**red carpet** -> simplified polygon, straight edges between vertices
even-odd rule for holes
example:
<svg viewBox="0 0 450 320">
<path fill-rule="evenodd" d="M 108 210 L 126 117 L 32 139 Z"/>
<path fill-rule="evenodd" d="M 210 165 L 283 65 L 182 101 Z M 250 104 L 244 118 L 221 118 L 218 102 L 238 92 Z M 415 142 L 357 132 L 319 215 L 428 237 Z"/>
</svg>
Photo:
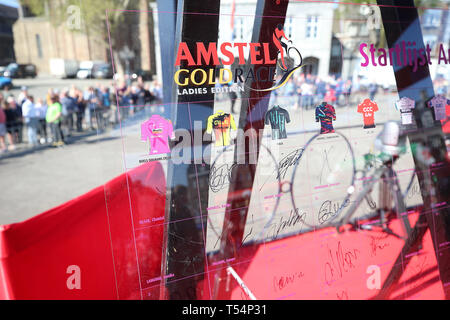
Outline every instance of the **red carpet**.
<svg viewBox="0 0 450 320">
<path fill-rule="evenodd" d="M 371 299 L 380 291 L 368 288 L 367 281 L 374 271 L 367 272 L 368 266 L 375 265 L 380 266 L 380 276 L 382 285 L 402 248 L 404 241 L 380 231 L 353 231 L 337 234 L 333 227 L 260 245 L 256 248 L 244 248 L 240 261 L 247 260 L 254 254 L 250 262 L 236 262 L 233 267 L 257 299 Z M 399 282 L 395 287 L 389 299 L 445 299 L 430 234 L 428 230 L 424 238 L 422 250 L 402 257 L 402 267 L 404 271 Z M 231 299 L 249 299 L 232 278 L 230 285 Z M 390 225 L 393 230 L 399 233 L 400 225 L 396 219 Z M 210 280 L 214 280 L 214 271 L 211 271 Z M 417 214 L 409 219 L 415 223 Z M 406 267 L 404 262 L 409 259 L 409 263 Z"/>
</svg>

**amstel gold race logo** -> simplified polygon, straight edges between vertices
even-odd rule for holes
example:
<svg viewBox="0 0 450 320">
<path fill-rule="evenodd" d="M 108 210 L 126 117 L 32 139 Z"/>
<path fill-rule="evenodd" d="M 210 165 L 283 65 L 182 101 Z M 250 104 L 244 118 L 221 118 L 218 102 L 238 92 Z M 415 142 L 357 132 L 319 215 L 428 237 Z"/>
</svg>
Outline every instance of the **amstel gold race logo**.
<svg viewBox="0 0 450 320">
<path fill-rule="evenodd" d="M 218 49 L 216 41 L 209 43 L 207 49 L 204 43 L 200 42 L 196 42 L 196 62 L 187 45 L 184 41 L 180 43 L 176 57 L 175 66 L 178 67 L 185 61 L 188 66 L 224 66 L 219 69 L 215 68 L 211 68 L 208 72 L 201 68 L 192 70 L 180 68 L 174 75 L 174 81 L 180 88 L 177 94 L 196 94 L 207 93 L 209 89 L 200 86 L 207 85 L 214 85 L 218 83 L 223 85 L 236 83 L 255 91 L 271 91 L 279 88 L 285 85 L 293 74 L 297 70 L 304 66 L 302 57 L 299 50 L 292 45 L 292 41 L 288 39 L 284 33 L 282 25 L 280 23 L 273 33 L 273 43 L 250 43 L 238 42 L 234 43 L 226 42 L 222 43 Z M 237 67 L 232 70 L 225 66 L 230 66 L 237 60 L 239 66 L 246 65 L 244 49 L 249 49 L 249 54 L 250 64 L 258 67 L 249 68 L 245 73 L 243 67 Z M 262 89 L 252 88 L 246 84 L 253 80 L 259 83 L 270 82 L 275 84 L 269 88 Z M 277 59 L 270 57 L 270 45 L 277 47 Z M 276 67 L 277 63 L 282 73 L 281 78 L 276 81 Z M 181 89 L 189 84 L 193 84 L 200 88 Z M 232 52 L 237 50 L 237 56 Z M 274 65 L 269 67 L 266 65 Z"/>
</svg>

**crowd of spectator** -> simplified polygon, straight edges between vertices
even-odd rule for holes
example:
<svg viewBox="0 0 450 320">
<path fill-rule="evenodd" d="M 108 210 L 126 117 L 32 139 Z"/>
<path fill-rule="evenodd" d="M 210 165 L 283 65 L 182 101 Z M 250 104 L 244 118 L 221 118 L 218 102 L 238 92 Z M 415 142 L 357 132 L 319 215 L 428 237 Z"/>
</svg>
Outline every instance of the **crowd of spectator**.
<svg viewBox="0 0 450 320">
<path fill-rule="evenodd" d="M 24 86 L 18 96 L 0 93 L 0 153 L 15 149 L 17 143 L 23 143 L 26 135 L 26 142 L 31 146 L 50 144 L 54 146 L 62 146 L 73 133 L 94 130 L 100 133 L 119 122 L 119 118 L 123 120 L 144 109 L 146 105 L 160 103 L 162 99 L 162 85 L 156 81 L 145 83 L 139 78 L 136 82 L 120 81 L 115 89 L 112 83 L 108 86 L 99 84 L 81 90 L 74 85 L 60 90 L 49 88 L 45 97 L 33 97 Z M 324 100 L 338 107 L 350 106 L 352 97 L 360 94 L 374 100 L 377 93 L 388 88 L 382 88 L 374 83 L 363 83 L 359 81 L 346 80 L 332 75 L 324 79 L 314 75 L 296 74 L 282 87 L 272 92 L 275 99 L 279 97 L 288 98 L 292 108 L 313 109 Z M 217 100 L 232 99 L 232 112 L 237 113 L 235 101 L 240 96 L 237 90 L 215 95 Z M 447 96 L 448 84 L 444 78 L 437 78 L 433 82 L 436 93 Z M 236 84 L 225 84 L 225 86 L 236 86 Z M 220 86 L 218 80 L 216 86 Z"/>
<path fill-rule="evenodd" d="M 137 112 L 143 110 L 147 104 L 158 103 L 162 98 L 162 89 L 160 84 L 156 81 L 145 83 L 140 78 L 134 83 L 122 81 L 114 88 L 113 84 L 107 86 L 99 84 L 87 87 L 83 91 L 74 85 L 60 90 L 49 88 L 45 97 L 35 97 L 29 92 L 27 87 L 22 87 L 18 96 L 4 94 L 0 93 L 0 153 L 15 149 L 17 144 L 26 142 L 33 147 L 40 145 L 49 144 L 56 147 L 62 146 L 67 142 L 67 138 L 78 132 L 94 130 L 100 133 L 106 130 L 108 126 L 113 126 L 118 123 L 119 119 L 123 120 Z"/>
<path fill-rule="evenodd" d="M 312 74 L 296 73 L 288 81 L 285 85 L 276 90 L 272 91 L 272 101 L 276 101 L 277 97 L 283 98 L 287 105 L 294 109 L 298 108 L 313 109 L 323 101 L 331 104 L 336 107 L 348 107 L 359 103 L 362 98 L 369 98 L 374 102 L 378 94 L 397 90 L 395 85 L 380 85 L 372 81 L 357 76 L 354 81 L 348 79 L 346 80 L 338 76 L 330 75 L 324 78 Z M 447 96 L 448 92 L 448 81 L 443 77 L 437 77 L 433 82 L 433 86 L 437 94 Z M 216 94 L 216 100 L 222 100 L 231 99 L 232 103 L 232 112 L 236 113 L 234 100 L 240 97 L 238 90 Z M 235 84 L 220 84 L 217 78 L 216 87 L 231 86 L 238 86 Z M 280 75 L 275 83 L 278 83 L 281 78 Z"/>
<path fill-rule="evenodd" d="M 272 91 L 274 98 L 279 97 L 289 98 L 290 104 L 293 108 L 302 108 L 309 109 L 314 108 L 324 100 L 338 107 L 345 106 L 349 106 L 351 102 L 351 95 L 357 93 L 363 93 L 368 95 L 373 100 L 378 92 L 382 89 L 376 83 L 370 83 L 366 85 L 362 85 L 359 81 L 345 80 L 339 77 L 332 75 L 324 79 L 312 74 L 296 74 L 283 86 L 276 90 Z M 239 97 L 237 93 L 233 91 L 217 95 L 218 100 L 229 98 L 233 100 Z M 281 76 L 277 78 L 276 84 L 281 78 Z M 221 86 L 218 80 L 216 86 Z M 229 87 L 229 84 L 224 85 Z M 233 114 L 236 111 L 232 110 Z"/>
</svg>

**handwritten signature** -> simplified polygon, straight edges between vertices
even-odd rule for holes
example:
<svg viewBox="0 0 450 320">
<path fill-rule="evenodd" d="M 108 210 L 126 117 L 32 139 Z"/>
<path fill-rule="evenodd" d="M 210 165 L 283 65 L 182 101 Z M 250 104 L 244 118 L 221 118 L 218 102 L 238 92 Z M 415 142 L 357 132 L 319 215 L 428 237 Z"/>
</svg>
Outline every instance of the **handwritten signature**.
<svg viewBox="0 0 450 320">
<path fill-rule="evenodd" d="M 305 223 L 306 212 L 300 213 L 298 208 L 295 209 L 290 211 L 289 217 L 287 219 L 282 217 L 280 217 L 280 219 L 278 223 L 273 223 L 275 224 L 270 225 L 271 229 L 269 232 L 269 239 L 273 240 L 277 239 L 278 235 L 285 229 L 289 227 L 292 227 L 296 225 L 301 223 L 303 227 L 304 221 Z"/>
<path fill-rule="evenodd" d="M 278 166 L 269 176 L 263 184 L 262 183 L 261 190 L 269 178 L 276 174 L 276 179 L 284 179 L 286 175 L 289 168 L 293 166 L 298 164 L 303 154 L 304 150 L 304 148 L 300 148 L 294 150 L 284 157 L 279 161 Z"/>
<path fill-rule="evenodd" d="M 230 183 L 232 180 L 231 176 L 233 168 L 238 164 L 235 163 L 233 164 L 224 164 L 217 167 L 214 164 L 211 168 L 210 172 L 209 185 L 212 192 L 217 193 Z"/>
<path fill-rule="evenodd" d="M 297 272 L 294 272 L 294 273 L 283 276 L 278 277 L 276 276 L 273 277 L 273 286 L 275 290 L 281 290 L 288 286 L 290 284 L 294 283 L 295 281 L 304 277 L 304 273 L 301 271 Z"/>
<path fill-rule="evenodd" d="M 377 252 L 377 250 L 382 250 L 386 247 L 390 245 L 389 243 L 383 243 L 379 240 L 382 240 L 386 238 L 381 238 L 373 236 L 371 236 L 370 249 L 371 247 L 371 255 L 372 257 L 376 256 Z"/>
<path fill-rule="evenodd" d="M 356 268 L 355 264 L 358 259 L 360 252 L 358 249 L 352 249 L 348 250 L 343 248 L 341 241 L 338 241 L 337 249 L 333 252 L 328 246 L 329 261 L 325 262 L 325 283 L 329 286 L 334 282 L 343 277 L 344 273 L 348 272 L 352 269 Z"/>
<path fill-rule="evenodd" d="M 339 293 L 338 291 L 336 294 L 338 299 L 341 300 L 349 300 L 348 294 L 347 290 L 342 290 L 340 294 Z"/>
<path fill-rule="evenodd" d="M 326 222 L 334 217 L 344 208 L 349 206 L 353 201 L 350 201 L 350 199 L 347 199 L 342 202 L 342 204 L 339 204 L 339 202 L 333 202 L 329 200 L 324 201 L 321 206 L 318 213 L 318 220 L 319 224 L 322 224 Z M 367 197 L 366 196 L 366 201 L 370 209 L 374 209 L 376 208 L 376 204 L 371 198 Z"/>
<path fill-rule="evenodd" d="M 341 209 L 346 207 L 350 204 L 350 200 L 346 198 L 341 205 L 337 202 L 333 202 L 329 200 L 324 201 L 321 206 L 318 213 L 318 220 L 319 224 L 322 224 L 326 222 L 337 215 L 337 214 Z"/>
<path fill-rule="evenodd" d="M 296 165 L 298 164 L 303 154 L 304 150 L 304 148 L 300 148 L 293 151 L 286 156 L 280 160 L 278 167 L 278 172 L 277 179 L 280 178 L 284 179 L 287 171 L 291 166 Z"/>
</svg>

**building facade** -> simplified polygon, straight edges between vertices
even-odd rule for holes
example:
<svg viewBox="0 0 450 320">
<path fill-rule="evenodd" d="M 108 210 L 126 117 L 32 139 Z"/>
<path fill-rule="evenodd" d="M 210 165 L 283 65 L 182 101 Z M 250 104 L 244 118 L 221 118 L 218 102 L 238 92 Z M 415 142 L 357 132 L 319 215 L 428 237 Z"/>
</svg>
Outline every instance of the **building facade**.
<svg viewBox="0 0 450 320">
<path fill-rule="evenodd" d="M 14 23 L 18 18 L 18 5 L 16 6 L 13 2 L 0 0 L 0 66 L 4 66 L 10 63 L 15 61 L 14 46 L 13 28 L 12 27 Z"/>
<path fill-rule="evenodd" d="M 39 73 L 50 74 L 50 59 L 55 58 L 80 61 L 98 61 L 111 62 L 111 55 L 106 23 L 103 32 L 89 30 L 83 23 L 77 28 L 70 27 L 68 22 L 56 24 L 49 19 L 53 10 L 50 6 L 45 15 L 36 17 L 27 15 L 27 9 L 20 10 L 19 18 L 13 26 L 14 40 L 14 49 L 18 63 L 32 63 L 36 65 Z M 120 57 L 119 53 L 124 47 L 128 47 L 134 54 L 133 60 L 129 61 L 131 71 L 141 70 L 156 73 L 154 40 L 152 15 L 149 13 L 146 1 L 139 1 L 145 8 L 139 12 L 123 12 L 123 19 L 121 25 L 116 29 L 121 31 L 111 34 L 113 53 L 116 71 L 122 74 L 125 70 L 125 62 Z"/>
<path fill-rule="evenodd" d="M 336 5 L 331 3 L 314 3 L 290 2 L 287 9 L 286 18 L 284 25 L 284 31 L 288 39 L 292 40 L 292 45 L 298 49 L 302 55 L 303 61 L 307 66 L 301 71 L 309 74 L 313 74 L 322 77 L 328 76 L 330 72 L 330 62 L 332 58 L 332 22 Z M 240 1 L 224 0 L 221 3 L 221 15 L 219 21 L 219 43 L 228 42 L 251 42 L 256 6 L 257 0 L 244 0 Z M 244 51 L 248 56 L 248 50 Z"/>
<path fill-rule="evenodd" d="M 76 32 L 69 30 L 65 25 L 55 26 L 46 17 L 23 17 L 18 19 L 13 28 L 14 34 L 14 49 L 16 53 L 17 63 L 32 63 L 36 65 L 39 73 L 50 74 L 50 59 L 57 58 L 80 61 L 93 60 L 108 61 L 107 47 L 103 40 L 96 37 L 90 36 L 83 32 Z"/>
</svg>

